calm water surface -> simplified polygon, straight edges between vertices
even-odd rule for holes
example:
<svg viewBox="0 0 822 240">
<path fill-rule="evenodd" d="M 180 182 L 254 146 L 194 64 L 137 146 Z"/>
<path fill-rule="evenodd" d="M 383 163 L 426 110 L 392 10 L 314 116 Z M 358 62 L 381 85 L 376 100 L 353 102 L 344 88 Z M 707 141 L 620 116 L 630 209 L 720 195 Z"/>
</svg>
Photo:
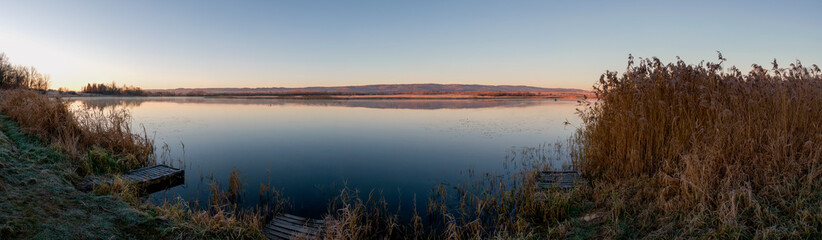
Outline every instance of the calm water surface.
<svg viewBox="0 0 822 240">
<path fill-rule="evenodd" d="M 243 206 L 254 206 L 259 203 L 260 183 L 269 183 L 290 199 L 294 214 L 318 218 L 327 212 L 327 203 L 345 186 L 367 192 L 373 189 L 381 190 L 391 204 L 409 205 L 416 193 L 418 202 L 425 203 L 430 189 L 438 184 L 460 182 L 468 169 L 477 172 L 495 172 L 503 170 L 506 157 L 519 148 L 563 141 L 573 132 L 573 128 L 563 124 L 566 120 L 576 124 L 576 101 L 530 100 L 311 100 L 233 99 L 184 97 L 180 98 L 75 98 L 74 106 L 102 108 L 123 107 L 130 109 L 136 128 L 142 124 L 155 139 L 159 151 L 164 143 L 169 145 L 173 158 L 183 158 L 187 176 L 185 184 L 152 195 L 155 202 L 178 197 L 207 203 L 211 181 L 217 181 L 225 187 L 232 169 L 238 169 L 246 181 Z"/>
</svg>

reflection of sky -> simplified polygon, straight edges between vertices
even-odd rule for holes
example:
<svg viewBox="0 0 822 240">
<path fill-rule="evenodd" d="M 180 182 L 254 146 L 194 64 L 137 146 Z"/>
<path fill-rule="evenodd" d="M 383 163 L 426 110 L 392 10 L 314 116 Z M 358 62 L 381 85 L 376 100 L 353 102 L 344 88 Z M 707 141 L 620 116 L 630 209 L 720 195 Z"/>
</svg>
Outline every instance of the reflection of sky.
<svg viewBox="0 0 822 240">
<path fill-rule="evenodd" d="M 573 130 L 561 124 L 566 120 L 574 121 L 575 102 L 537 100 L 523 106 L 499 104 L 495 107 L 454 109 L 412 109 L 349 107 L 338 105 L 324 106 L 311 99 L 312 105 L 294 103 L 277 105 L 276 100 L 266 100 L 272 104 L 249 103 L 241 104 L 229 101 L 205 103 L 191 103 L 187 98 L 178 101 L 148 101 L 129 105 L 135 124 L 144 124 L 150 135 L 154 134 L 158 145 L 169 143 L 175 156 L 181 156 L 180 142 L 184 142 L 187 167 L 186 185 L 154 196 L 179 194 L 189 200 L 199 196 L 202 203 L 208 195 L 207 180 L 201 183 L 200 178 L 211 174 L 225 185 L 231 169 L 236 167 L 247 177 L 246 196 L 249 204 L 256 203 L 260 183 L 269 181 L 295 201 L 295 213 L 315 216 L 324 213 L 327 201 L 345 181 L 351 187 L 366 190 L 374 188 L 384 189 L 388 198 L 398 199 L 397 190 L 402 191 L 403 202 L 408 203 L 415 192 L 422 203 L 430 188 L 438 183 L 454 181 L 461 170 L 473 169 L 479 172 L 501 170 L 506 155 L 512 147 L 530 147 L 566 139 Z M 91 106 L 96 101 L 108 101 L 112 99 L 82 99 Z"/>
</svg>

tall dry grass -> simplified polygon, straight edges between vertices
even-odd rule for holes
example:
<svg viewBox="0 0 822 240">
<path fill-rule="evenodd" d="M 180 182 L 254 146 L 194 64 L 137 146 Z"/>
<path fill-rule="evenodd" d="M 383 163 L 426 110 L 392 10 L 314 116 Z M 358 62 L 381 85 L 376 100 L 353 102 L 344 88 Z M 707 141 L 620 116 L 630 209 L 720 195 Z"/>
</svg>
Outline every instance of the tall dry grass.
<svg viewBox="0 0 822 240">
<path fill-rule="evenodd" d="M 109 195 L 119 198 L 134 208 L 147 213 L 155 220 L 166 222 L 167 226 L 162 227 L 160 236 L 149 236 L 154 238 L 167 239 L 264 239 L 263 226 L 273 216 L 282 213 L 284 207 L 288 205 L 287 199 L 282 199 L 276 189 L 268 188 L 265 192 L 261 191 L 261 197 L 267 197 L 266 201 L 259 206 L 252 208 L 242 208 L 238 205 L 243 201 L 238 196 L 243 194 L 241 186 L 245 184 L 244 181 L 245 177 L 237 169 L 233 169 L 226 189 L 224 189 L 218 181 L 212 181 L 207 207 L 203 209 L 198 201 L 186 201 L 180 198 L 165 200 L 156 205 L 142 198 L 141 190 L 132 182 L 118 176 L 111 181 L 95 186 L 94 193 Z"/>
<path fill-rule="evenodd" d="M 84 159 L 86 152 L 95 147 L 104 149 L 114 154 L 117 159 L 126 160 L 126 170 L 154 164 L 156 160 L 153 139 L 149 138 L 144 128 L 142 136 L 131 128 L 131 117 L 125 109 L 112 109 L 108 111 L 89 109 L 81 109 L 73 110 L 69 107 L 69 103 L 59 98 L 52 98 L 35 91 L 18 89 L 16 90 L 7 90 L 0 92 L 0 112 L 15 121 L 26 133 L 31 134 L 50 144 L 57 146 L 70 157 L 78 168 L 78 173 L 83 175 L 91 171 Z"/>
<path fill-rule="evenodd" d="M 719 63 L 704 63 L 689 65 L 680 60 L 675 63 L 663 64 L 658 58 L 634 60 L 631 56 L 626 73 L 606 72 L 594 88 L 599 100 L 586 103 L 580 114 L 584 123 L 577 136 L 576 164 L 587 176 L 596 180 L 595 200 L 599 206 L 612 211 L 612 225 L 607 235 L 641 237 L 680 237 L 707 236 L 723 238 L 775 238 L 819 236 L 822 232 L 822 186 L 820 157 L 822 153 L 822 74 L 818 66 L 805 67 L 798 61 L 787 68 L 780 68 L 774 60 L 769 70 L 757 65 L 746 74 L 733 67 L 723 71 L 722 63 L 725 59 L 719 54 Z"/>
</svg>

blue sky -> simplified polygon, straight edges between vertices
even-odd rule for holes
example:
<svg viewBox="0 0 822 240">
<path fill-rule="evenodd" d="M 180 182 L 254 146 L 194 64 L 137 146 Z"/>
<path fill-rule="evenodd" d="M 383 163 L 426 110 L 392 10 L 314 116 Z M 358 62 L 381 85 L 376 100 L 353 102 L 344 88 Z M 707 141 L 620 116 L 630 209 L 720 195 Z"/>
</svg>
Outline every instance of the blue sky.
<svg viewBox="0 0 822 240">
<path fill-rule="evenodd" d="M 52 88 L 63 87 L 77 89 L 89 82 L 116 82 L 150 88 L 205 87 L 272 87 L 331 86 L 388 83 L 454 83 L 589 88 L 605 70 L 624 70 L 628 53 L 641 57 L 658 57 L 671 62 L 678 56 L 691 63 L 716 59 L 716 50 L 722 51 L 729 63 L 745 70 L 753 63 L 766 64 L 775 58 L 784 64 L 800 59 L 807 64 L 822 63 L 822 14 L 818 14 L 822 1 L 444 1 L 63 1 L 34 1 L 3 1 L 0 5 L 0 49 L 15 63 L 32 65 L 52 76 Z"/>
</svg>

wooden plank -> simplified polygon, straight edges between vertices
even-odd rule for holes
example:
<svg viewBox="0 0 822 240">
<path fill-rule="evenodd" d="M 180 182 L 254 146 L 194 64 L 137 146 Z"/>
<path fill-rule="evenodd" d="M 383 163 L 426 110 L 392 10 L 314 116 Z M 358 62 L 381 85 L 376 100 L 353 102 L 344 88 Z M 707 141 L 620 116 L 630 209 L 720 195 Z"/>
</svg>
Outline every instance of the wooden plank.
<svg viewBox="0 0 822 240">
<path fill-rule="evenodd" d="M 269 239 L 281 239 L 288 240 L 292 239 L 291 232 L 284 229 L 275 229 L 274 226 L 266 226 L 266 228 L 264 232 L 268 234 L 268 235 L 272 235 L 276 238 L 270 238 L 269 236 Z"/>
<path fill-rule="evenodd" d="M 323 233 L 321 229 L 324 222 L 320 220 L 305 218 L 289 214 L 282 214 L 272 218 L 270 222 L 265 225 L 264 230 L 268 239 L 295 239 L 300 237 L 315 238 L 320 237 Z"/>
<path fill-rule="evenodd" d="M 310 227 L 312 225 L 314 225 L 310 222 L 294 220 L 294 219 L 278 216 L 274 218 L 277 220 L 289 222 L 298 225 L 306 225 Z"/>
<path fill-rule="evenodd" d="M 315 229 L 311 229 L 307 227 L 294 224 L 284 221 L 272 221 L 273 225 L 276 226 L 284 228 L 297 232 L 299 232 L 311 235 L 316 235 L 319 231 Z"/>
<path fill-rule="evenodd" d="M 288 239 L 292 239 L 296 238 L 301 235 L 311 237 L 315 237 L 312 235 L 306 234 L 292 229 L 277 225 L 270 225 L 266 227 L 266 228 L 274 233 L 279 233 L 280 236 Z"/>
<path fill-rule="evenodd" d="M 308 219 L 301 217 L 285 213 L 281 215 L 287 217 L 297 220 L 302 221 L 307 221 L 312 220 L 316 223 L 321 224 L 319 225 L 324 224 L 324 220 L 318 219 Z"/>
<path fill-rule="evenodd" d="M 282 214 L 281 216 L 293 219 L 299 221 L 306 221 L 306 218 L 304 218 L 297 216 L 289 214 Z"/>
<path fill-rule="evenodd" d="M 184 170 L 176 169 L 163 165 L 155 165 L 131 171 L 123 177 L 139 185 L 144 188 L 149 189 L 156 187 L 155 185 L 161 184 L 165 182 L 169 182 L 171 186 L 177 184 L 172 184 L 175 180 L 177 181 L 182 180 L 180 184 L 184 181 Z"/>
<path fill-rule="evenodd" d="M 144 175 L 147 176 L 154 176 L 163 175 L 155 168 L 153 169 L 147 169 L 143 171 L 139 172 L 139 173 Z"/>
<path fill-rule="evenodd" d="M 267 227 L 266 225 L 266 230 L 276 235 L 281 238 L 290 239 L 297 239 L 299 235 L 305 237 L 310 238 L 315 238 L 316 236 L 317 235 L 313 235 L 305 233 L 304 233 L 280 226 L 276 225 L 268 225 Z"/>
<path fill-rule="evenodd" d="M 556 187 L 565 189 L 569 188 L 573 188 L 575 183 L 579 181 L 586 181 L 582 179 L 579 173 L 575 171 L 544 171 L 539 174 L 537 183 L 537 187 L 542 188 L 551 188 Z"/>
<path fill-rule="evenodd" d="M 278 236 L 272 233 L 267 230 L 264 230 L 263 232 L 266 238 L 266 239 L 271 240 L 288 240 L 288 239 L 281 237 Z"/>
</svg>

